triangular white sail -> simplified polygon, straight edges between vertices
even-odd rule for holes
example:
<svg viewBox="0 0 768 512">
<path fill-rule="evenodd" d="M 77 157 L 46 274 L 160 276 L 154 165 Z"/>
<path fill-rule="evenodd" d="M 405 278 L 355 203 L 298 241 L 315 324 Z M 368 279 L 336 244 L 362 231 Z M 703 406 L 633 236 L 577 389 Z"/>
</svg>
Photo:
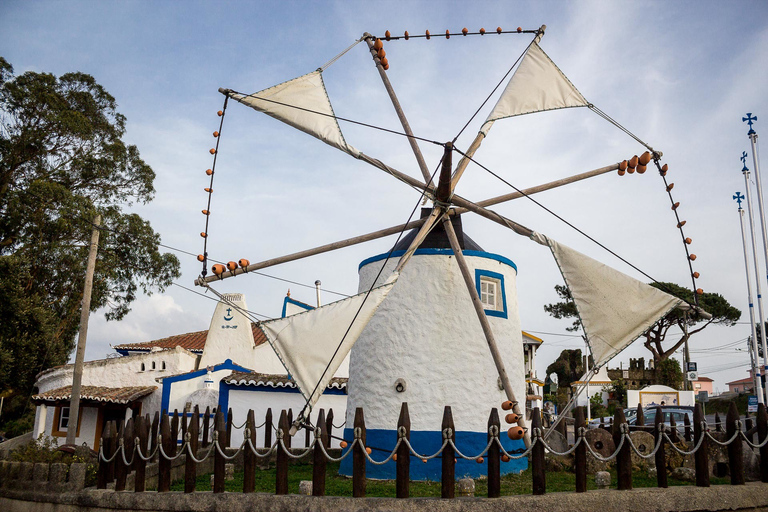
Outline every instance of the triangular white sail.
<svg viewBox="0 0 768 512">
<path fill-rule="evenodd" d="M 687 309 L 691 308 L 684 301 L 644 283 L 538 233 L 534 233 L 533 240 L 550 247 L 574 301 L 593 357 L 595 367 L 600 367 L 649 329 L 655 323 L 675 308 Z"/>
<path fill-rule="evenodd" d="M 369 294 L 363 293 L 301 313 L 282 318 L 261 322 L 260 327 L 281 359 L 306 400 L 310 408 L 316 403 L 348 353 L 368 323 L 399 277 L 399 273 L 394 273 L 383 285 L 373 289 Z"/>
<path fill-rule="evenodd" d="M 533 42 L 480 131 L 486 136 L 494 121 L 504 118 L 541 111 L 572 107 L 587 106 L 588 102 L 536 42 Z"/>
<path fill-rule="evenodd" d="M 321 140 L 326 143 L 354 156 L 360 153 L 354 148 L 346 143 L 334 114 L 323 80 L 320 69 L 310 73 L 249 95 L 244 95 L 230 91 L 226 94 L 231 98 L 290 125 Z"/>
</svg>

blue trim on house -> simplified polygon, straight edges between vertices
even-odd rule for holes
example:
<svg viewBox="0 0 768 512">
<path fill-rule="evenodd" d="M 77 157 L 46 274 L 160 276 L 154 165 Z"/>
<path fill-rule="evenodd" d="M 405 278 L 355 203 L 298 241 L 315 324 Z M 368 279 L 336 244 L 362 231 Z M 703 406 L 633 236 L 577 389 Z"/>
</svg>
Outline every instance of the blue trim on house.
<svg viewBox="0 0 768 512">
<path fill-rule="evenodd" d="M 286 315 L 286 307 L 288 303 L 298 306 L 306 310 L 311 310 L 315 308 L 304 303 L 295 300 L 290 298 L 291 297 L 285 296 L 281 316 L 284 318 Z"/>
<path fill-rule="evenodd" d="M 366 444 L 373 449 L 371 457 L 378 461 L 390 454 L 397 441 L 397 430 L 366 429 Z M 440 481 L 442 468 L 441 455 L 424 463 L 418 457 L 411 455 L 410 462 L 410 479 L 415 480 L 423 480 Z M 481 453 L 487 445 L 487 432 L 456 431 L 456 446 L 463 453 L 471 457 Z M 432 454 L 438 451 L 442 443 L 442 433 L 438 431 L 411 431 L 410 441 L 415 451 L 422 454 Z M 487 463 L 479 464 L 473 461 L 457 458 L 455 473 L 456 478 L 469 477 L 476 478 L 487 474 Z M 396 461 L 391 461 L 382 465 L 366 464 L 366 474 L 367 478 L 386 479 L 395 479 Z M 527 469 L 528 463 L 526 457 L 501 464 L 501 474 L 518 473 Z M 507 452 L 512 454 L 525 452 L 525 446 L 522 440 L 512 441 L 503 432 L 499 439 Z M 341 463 L 339 473 L 348 476 L 352 475 L 352 457 L 346 457 Z M 354 438 L 352 428 L 345 428 L 343 438 L 351 443 Z"/>
<path fill-rule="evenodd" d="M 479 257 L 498 261 L 512 267 L 517 272 L 518 268 L 513 261 L 503 256 L 497 254 L 481 251 L 465 250 L 461 252 L 465 256 Z M 363 260 L 359 265 L 358 271 L 364 266 L 374 262 L 386 259 L 389 255 L 390 258 L 398 258 L 405 253 L 404 249 L 390 253 L 383 253 Z M 451 256 L 454 254 L 452 249 L 442 249 L 431 248 L 427 249 L 417 249 L 413 255 L 444 255 Z"/>
<path fill-rule="evenodd" d="M 162 390 L 161 411 L 168 411 L 172 383 L 193 379 L 207 374 L 207 368 L 206 368 L 184 374 L 161 378 Z M 230 358 L 221 363 L 213 366 L 213 371 L 228 370 L 243 372 L 250 372 L 250 369 L 234 364 Z"/>
<path fill-rule="evenodd" d="M 485 309 L 484 310 L 487 316 L 491 316 L 503 318 L 508 318 L 504 277 L 502 274 L 481 269 L 475 269 L 475 275 L 476 287 L 478 295 L 481 296 L 481 285 L 480 280 L 481 276 L 486 276 L 500 281 L 502 304 L 502 311 Z"/>
<path fill-rule="evenodd" d="M 277 387 L 277 388 L 265 385 L 239 385 L 228 383 L 222 379 L 219 383 L 219 406 L 222 411 L 227 411 L 229 407 L 229 395 L 232 390 L 255 392 L 270 392 L 293 393 L 300 393 L 299 388 Z M 322 395 L 346 395 L 346 389 L 326 388 Z"/>
</svg>

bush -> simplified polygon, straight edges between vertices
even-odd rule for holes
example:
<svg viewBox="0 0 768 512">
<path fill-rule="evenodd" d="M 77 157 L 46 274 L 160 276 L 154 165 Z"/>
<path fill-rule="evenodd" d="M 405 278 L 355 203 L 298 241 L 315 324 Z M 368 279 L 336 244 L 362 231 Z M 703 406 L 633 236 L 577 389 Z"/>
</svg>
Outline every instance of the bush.
<svg viewBox="0 0 768 512">
<path fill-rule="evenodd" d="M 33 430 L 35 411 L 36 410 L 32 409 L 21 417 L 7 422 L 4 426 L 5 431 L 4 436 L 9 439 L 22 435 Z"/>
</svg>

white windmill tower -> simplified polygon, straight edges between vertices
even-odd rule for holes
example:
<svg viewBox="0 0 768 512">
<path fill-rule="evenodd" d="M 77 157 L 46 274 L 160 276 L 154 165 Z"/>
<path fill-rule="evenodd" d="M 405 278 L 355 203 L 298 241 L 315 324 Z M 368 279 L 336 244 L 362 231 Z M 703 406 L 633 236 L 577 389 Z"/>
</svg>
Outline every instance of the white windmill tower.
<svg viewBox="0 0 768 512">
<path fill-rule="evenodd" d="M 256 321 L 307 402 L 294 423 L 293 430 L 312 423 L 312 407 L 356 341 L 351 357 L 347 424 L 350 428 L 356 407 L 364 407 L 369 443 L 380 443 L 386 451 L 397 440 L 394 427 L 401 402 L 408 401 L 416 437 L 422 432 L 425 446 L 415 448 L 425 453 L 434 439 L 444 405 L 453 404 L 458 443 L 471 453 L 485 446 L 488 413 L 506 398 L 514 410 L 510 439 L 529 444 L 519 400 L 524 400 L 522 337 L 517 309 L 516 268 L 510 259 L 485 252 L 462 233 L 458 216 L 471 211 L 551 249 L 576 305 L 594 361 L 593 373 L 675 307 L 691 308 L 681 300 L 623 274 L 491 210 L 486 207 L 613 171 L 642 174 L 652 159 L 663 177 L 667 170 L 659 165 L 661 153 L 634 137 L 649 150 L 640 157 L 528 189 L 474 203 L 454 193 L 458 181 L 472 158 L 496 120 L 534 112 L 571 107 L 588 107 L 611 122 L 620 126 L 587 101 L 538 45 L 546 27 L 514 33 L 535 33 L 534 40 L 510 70 L 516 70 L 467 152 L 458 151 L 451 142 L 445 143 L 437 187 L 387 77 L 388 64 L 381 40 L 366 33 L 358 42 L 366 41 L 416 158 L 424 181 L 412 177 L 347 144 L 323 83 L 322 73 L 337 57 L 316 71 L 251 95 L 220 88 L 228 101 L 229 97 L 297 128 L 419 190 L 433 204 L 419 220 L 254 264 L 244 260 L 211 267 L 214 275 L 206 276 L 207 252 L 200 256 L 204 271 L 195 284 L 210 287 L 210 282 L 414 229 L 387 254 L 369 259 L 360 264 L 359 295 L 291 316 L 263 322 Z M 462 156 L 455 168 L 451 165 L 454 150 Z"/>
</svg>

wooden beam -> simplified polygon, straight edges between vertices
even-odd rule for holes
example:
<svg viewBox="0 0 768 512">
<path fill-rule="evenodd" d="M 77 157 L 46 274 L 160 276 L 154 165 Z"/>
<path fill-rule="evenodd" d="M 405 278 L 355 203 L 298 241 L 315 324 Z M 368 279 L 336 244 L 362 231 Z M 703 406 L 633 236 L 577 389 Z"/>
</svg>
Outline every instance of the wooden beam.
<svg viewBox="0 0 768 512">
<path fill-rule="evenodd" d="M 377 68 L 385 88 L 391 100 L 396 113 L 400 121 L 416 159 L 425 181 L 425 184 L 429 185 L 431 180 L 431 175 L 418 145 L 417 140 L 413 137 L 413 133 L 392 86 L 385 69 L 383 67 L 380 60 L 377 55 L 377 51 L 373 47 L 374 43 L 373 38 L 367 31 L 363 36 L 365 39 Z"/>
<path fill-rule="evenodd" d="M 289 262 L 385 237 L 406 230 L 420 228 L 427 220 L 423 218 L 388 228 L 361 235 L 302 251 L 252 264 L 246 267 L 226 272 L 219 276 L 212 275 L 196 280 L 195 284 L 199 285 Z M 619 163 L 600 168 L 512 193 L 499 196 L 474 203 L 475 207 L 485 207 L 553 189 L 618 169 Z M 416 180 L 405 175 L 385 165 L 377 160 L 367 157 L 363 160 L 391 174 L 401 181 L 426 191 L 428 197 L 433 197 L 435 186 L 426 187 Z M 517 224 L 512 221 L 494 213 L 490 219 L 507 227 Z M 458 215 L 471 211 L 478 213 L 477 209 L 462 206 L 449 211 L 450 216 Z M 454 196 L 456 204 L 467 206 L 470 202 L 459 196 Z M 519 232 L 521 234 L 528 237 L 530 230 Z"/>
<path fill-rule="evenodd" d="M 507 398 L 513 403 L 513 410 L 520 418 L 516 424 L 525 429 L 525 417 L 516 399 L 492 330 L 486 315 L 475 285 L 474 279 L 465 260 L 457 237 L 450 220 L 446 217 L 443 221 L 444 228 L 450 242 L 454 255 L 461 272 L 485 337 Z M 530 447 L 530 436 L 526 430 L 524 441 L 526 447 Z"/>
</svg>

